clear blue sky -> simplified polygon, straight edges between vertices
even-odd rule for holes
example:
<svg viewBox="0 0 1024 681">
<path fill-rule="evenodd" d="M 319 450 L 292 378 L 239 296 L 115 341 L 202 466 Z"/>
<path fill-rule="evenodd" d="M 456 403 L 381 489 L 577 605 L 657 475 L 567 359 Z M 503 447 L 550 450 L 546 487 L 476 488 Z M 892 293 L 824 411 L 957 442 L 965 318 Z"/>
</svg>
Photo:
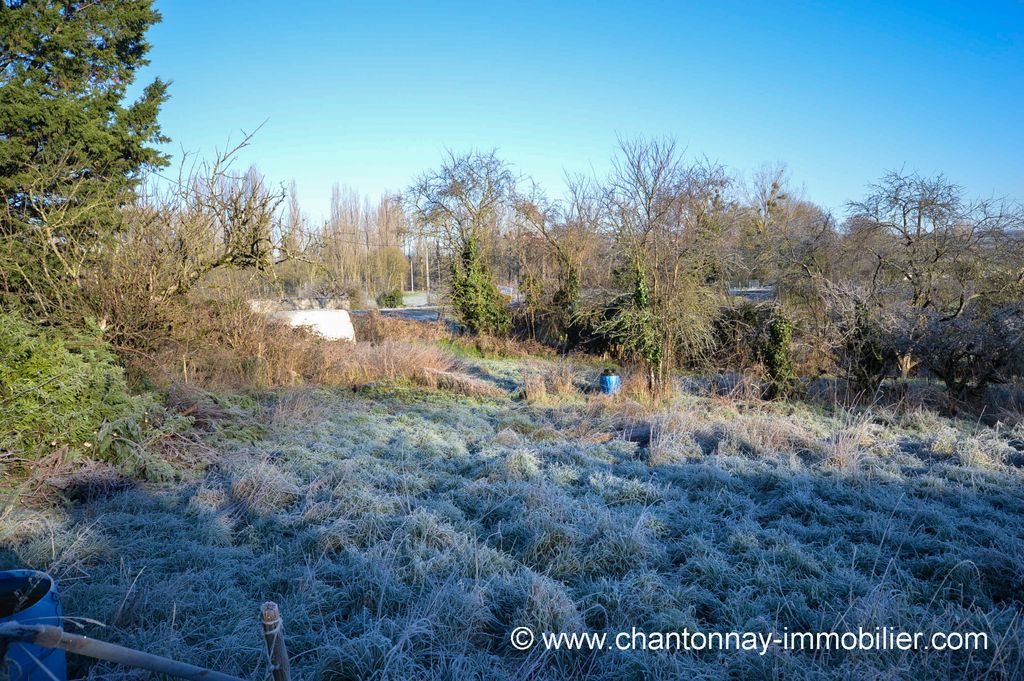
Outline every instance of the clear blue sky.
<svg viewBox="0 0 1024 681">
<path fill-rule="evenodd" d="M 162 120 L 176 158 L 182 148 L 205 155 L 267 120 L 242 162 L 256 164 L 272 181 L 297 181 L 301 202 L 314 217 L 324 213 L 334 181 L 369 194 L 406 187 L 416 174 L 437 164 L 444 150 L 495 149 L 521 172 L 532 175 L 554 195 L 561 191 L 563 170 L 605 173 L 618 135 L 672 135 L 694 155 L 705 155 L 742 174 L 765 162 L 785 161 L 810 200 L 839 209 L 886 169 L 903 167 L 927 173 L 942 171 L 977 196 L 1008 195 L 1024 200 L 1024 2 L 1008 0 L 972 2 L 663 2 L 394 2 L 157 0 L 165 19 L 151 31 L 151 64 L 140 77 L 174 80 Z"/>
</svg>

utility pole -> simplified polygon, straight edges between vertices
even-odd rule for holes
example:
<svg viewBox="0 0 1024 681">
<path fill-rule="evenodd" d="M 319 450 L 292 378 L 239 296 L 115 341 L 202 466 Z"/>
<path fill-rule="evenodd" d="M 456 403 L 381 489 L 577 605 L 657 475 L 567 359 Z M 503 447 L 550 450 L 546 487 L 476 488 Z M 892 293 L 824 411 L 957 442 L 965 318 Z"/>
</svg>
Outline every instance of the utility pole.
<svg viewBox="0 0 1024 681">
<path fill-rule="evenodd" d="M 429 254 L 430 247 L 428 243 L 424 249 L 425 271 L 425 276 L 427 299 L 428 305 L 430 300 L 430 286 L 431 288 L 430 277 Z"/>
<path fill-rule="evenodd" d="M 415 292 L 415 242 L 410 239 L 409 256 L 410 284 L 410 291 Z"/>
</svg>

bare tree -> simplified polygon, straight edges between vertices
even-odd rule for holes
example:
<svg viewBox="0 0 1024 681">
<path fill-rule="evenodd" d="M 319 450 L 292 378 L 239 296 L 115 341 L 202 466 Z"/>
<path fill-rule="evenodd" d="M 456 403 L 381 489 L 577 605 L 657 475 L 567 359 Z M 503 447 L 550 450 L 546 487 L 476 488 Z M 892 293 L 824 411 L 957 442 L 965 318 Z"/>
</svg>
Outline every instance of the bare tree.
<svg viewBox="0 0 1024 681">
<path fill-rule="evenodd" d="M 516 179 L 507 165 L 492 152 L 475 152 L 459 155 L 449 152 L 439 169 L 421 175 L 407 193 L 407 205 L 419 231 L 437 239 L 445 249 L 450 260 L 451 298 L 464 324 L 473 332 L 494 332 L 509 327 L 509 316 L 507 307 L 497 290 L 484 248 L 490 238 L 501 233 L 512 207 L 516 186 Z"/>
<path fill-rule="evenodd" d="M 533 317 L 541 317 L 543 337 L 567 347 L 572 347 L 578 342 L 580 330 L 578 322 L 584 278 L 592 288 L 597 284 L 602 263 L 600 258 L 601 228 L 601 194 L 595 183 L 582 175 L 566 175 L 566 197 L 563 202 L 551 201 L 535 183 L 527 193 L 517 197 L 515 208 L 516 223 L 519 228 L 517 239 L 521 288 L 525 291 L 523 308 Z M 531 328 L 535 327 L 537 320 L 532 319 Z"/>
<path fill-rule="evenodd" d="M 868 258 L 871 288 L 879 295 L 904 293 L 915 308 L 935 311 L 948 320 L 961 315 L 972 301 L 981 297 L 1007 294 L 1024 283 L 1024 267 L 1019 263 L 1005 263 L 1010 269 L 987 267 L 1002 249 L 1011 245 L 1005 236 L 1021 228 L 1021 213 L 1018 207 L 999 201 L 965 201 L 962 189 L 941 175 L 932 178 L 892 171 L 885 175 L 864 200 L 850 204 L 852 215 L 847 224 L 850 245 Z"/>
<path fill-rule="evenodd" d="M 1012 356 L 1020 348 L 1016 305 L 1024 294 L 1024 251 L 1021 246 L 1021 207 L 995 200 L 966 201 L 962 189 L 941 175 L 932 178 L 892 171 L 884 175 L 864 200 L 850 204 L 852 215 L 846 223 L 838 272 L 860 283 L 857 308 L 861 327 L 880 329 L 886 341 L 884 349 L 904 379 L 921 363 L 946 383 L 952 393 L 961 395 L 1000 378 L 1007 362 L 1000 358 Z"/>
<path fill-rule="evenodd" d="M 497 157 L 494 151 L 484 153 L 476 152 L 460 155 L 448 151 L 440 169 L 420 175 L 407 194 L 408 205 L 421 230 L 436 236 L 450 252 L 456 252 L 469 241 L 482 242 L 489 234 L 498 231 L 515 194 L 516 179 L 507 165 Z"/>
<path fill-rule="evenodd" d="M 211 162 L 194 165 L 186 175 L 184 169 L 177 182 L 150 193 L 132 215 L 140 221 L 129 226 L 148 233 L 162 242 L 160 249 L 173 268 L 174 282 L 163 295 L 184 295 L 209 272 L 226 267 L 267 271 L 280 257 L 282 250 L 274 238 L 282 233 L 278 210 L 285 198 L 284 189 L 269 184 L 253 166 L 243 173 L 234 173 L 232 167 L 238 153 L 250 143 L 252 136 L 247 134 L 240 143 Z"/>
<path fill-rule="evenodd" d="M 716 273 L 720 270 L 716 243 L 725 226 L 730 207 L 724 192 L 730 183 L 722 167 L 708 163 L 684 164 L 673 140 L 623 140 L 604 194 L 604 225 L 619 249 L 621 287 L 627 290 L 612 303 L 617 312 L 597 327 L 620 340 L 628 352 L 646 364 L 652 389 L 665 385 L 672 368 L 694 360 L 710 347 L 716 296 L 722 288 Z"/>
<path fill-rule="evenodd" d="M 175 310 L 181 308 L 189 294 L 217 270 L 231 269 L 268 273 L 288 255 L 277 239 L 286 232 L 279 209 L 286 197 L 282 188 L 271 185 L 253 168 L 237 173 L 231 169 L 238 152 L 252 140 L 248 134 L 237 146 L 217 155 L 213 161 L 184 166 L 176 181 L 151 184 L 148 191 L 120 212 L 122 224 L 117 237 L 102 250 L 100 263 L 79 280 L 89 312 L 110 329 L 110 337 L 118 346 L 138 348 L 155 341 L 168 329 Z"/>
</svg>

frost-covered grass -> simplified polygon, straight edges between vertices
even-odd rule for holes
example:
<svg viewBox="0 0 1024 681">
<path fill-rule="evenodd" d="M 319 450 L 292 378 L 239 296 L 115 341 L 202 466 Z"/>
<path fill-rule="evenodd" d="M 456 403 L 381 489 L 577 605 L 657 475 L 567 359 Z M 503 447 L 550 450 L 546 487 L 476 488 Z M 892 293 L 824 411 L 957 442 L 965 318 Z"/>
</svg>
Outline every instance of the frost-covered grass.
<svg viewBox="0 0 1024 681">
<path fill-rule="evenodd" d="M 97 636 L 255 679 L 266 673 L 255 615 L 262 600 L 279 601 L 297 679 L 640 679 L 1023 678 L 1021 614 L 1024 600 L 1024 432 L 948 420 L 926 411 L 832 411 L 806 405 L 738 402 L 687 394 L 654 410 L 570 394 L 533 404 L 508 397 L 476 397 L 383 386 L 367 392 L 307 388 L 261 395 L 263 436 L 254 441 L 221 439 L 219 464 L 176 486 L 141 486 L 59 512 L 25 512 L 4 522 L 5 563 L 48 569 L 59 577 L 67 615 L 104 622 L 84 628 Z M 521 653 L 509 646 L 508 632 L 521 625 L 552 631 L 842 630 L 888 626 L 910 631 L 971 630 L 990 634 L 990 650 L 972 653 L 905 652 L 668 654 L 651 652 Z M 505 388 L 542 367 L 537 361 L 481 360 L 477 372 Z M 650 425 L 650 445 L 642 448 L 619 435 L 626 423 Z M 98 665 L 77 670 L 94 678 L 145 678 Z"/>
</svg>

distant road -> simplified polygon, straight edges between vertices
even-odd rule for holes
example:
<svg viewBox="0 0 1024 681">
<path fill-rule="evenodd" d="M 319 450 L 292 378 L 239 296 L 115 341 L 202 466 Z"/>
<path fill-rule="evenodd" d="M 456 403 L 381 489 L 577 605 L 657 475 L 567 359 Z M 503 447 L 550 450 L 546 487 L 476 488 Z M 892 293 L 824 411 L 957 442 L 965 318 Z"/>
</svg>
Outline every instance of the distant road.
<svg viewBox="0 0 1024 681">
<path fill-rule="evenodd" d="M 413 321 L 430 322 L 437 321 L 440 308 L 437 306 L 418 306 L 416 307 L 388 308 L 382 308 L 379 311 L 382 316 L 412 320 Z M 368 310 L 354 310 L 351 314 L 356 315 L 368 314 Z"/>
<path fill-rule="evenodd" d="M 757 287 L 729 287 L 729 294 L 733 296 L 755 301 L 765 301 L 775 299 L 775 291 L 773 286 L 759 286 Z"/>
</svg>

